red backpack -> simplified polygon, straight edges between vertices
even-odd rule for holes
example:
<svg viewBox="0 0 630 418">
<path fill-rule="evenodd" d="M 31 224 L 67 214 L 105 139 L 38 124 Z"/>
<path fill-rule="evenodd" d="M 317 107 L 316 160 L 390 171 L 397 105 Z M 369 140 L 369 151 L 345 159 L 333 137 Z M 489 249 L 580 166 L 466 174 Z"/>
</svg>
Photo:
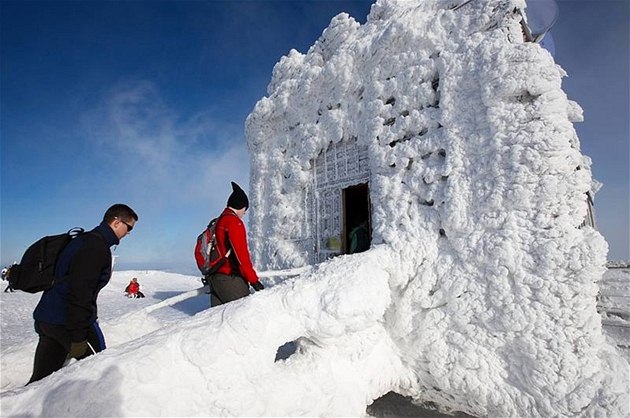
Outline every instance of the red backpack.
<svg viewBox="0 0 630 418">
<path fill-rule="evenodd" d="M 206 228 L 197 238 L 194 253 L 196 262 L 199 269 L 204 276 L 210 275 L 214 273 L 220 268 L 231 253 L 231 249 L 229 249 L 225 255 L 220 255 L 216 243 L 216 237 L 215 230 L 217 222 L 219 218 L 213 218 Z"/>
</svg>

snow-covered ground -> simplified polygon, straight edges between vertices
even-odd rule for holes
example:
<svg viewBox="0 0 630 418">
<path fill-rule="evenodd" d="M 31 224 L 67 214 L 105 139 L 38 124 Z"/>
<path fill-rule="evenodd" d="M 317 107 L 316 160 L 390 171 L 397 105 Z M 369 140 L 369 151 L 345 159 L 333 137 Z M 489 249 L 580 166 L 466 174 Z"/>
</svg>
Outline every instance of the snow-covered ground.
<svg viewBox="0 0 630 418">
<path fill-rule="evenodd" d="M 386 382 L 400 369 L 400 365 L 390 363 L 388 338 L 381 338 L 382 328 L 372 326 L 372 317 L 382 314 L 385 307 L 380 296 L 388 291 L 382 275 L 361 284 L 351 281 L 344 283 L 337 280 L 350 272 L 341 271 L 329 276 L 338 281 L 337 286 L 331 286 L 330 280 L 318 280 L 307 274 L 301 286 L 296 279 L 264 278 L 267 289 L 248 298 L 208 310 L 208 296 L 199 291 L 200 278 L 156 271 L 124 271 L 114 273 L 112 280 L 99 296 L 99 320 L 109 348 L 92 358 L 77 362 L 26 388 L 22 387 L 30 376 L 37 338 L 32 326 L 32 311 L 40 296 L 20 292 L 0 293 L 1 338 L 1 382 L 0 411 L 2 416 L 201 416 L 234 415 L 241 411 L 250 416 L 274 415 L 312 415 L 322 411 L 347 411 L 353 416 L 365 414 L 365 405 L 386 393 L 364 393 L 369 386 L 361 381 L 371 375 Z M 401 413 L 429 417 L 444 416 L 438 412 L 417 407 L 401 396 L 390 394 L 369 407 L 370 416 L 395 416 Z M 122 294 L 131 277 L 137 277 L 146 299 L 129 299 Z M 345 257 L 346 269 L 365 273 L 366 269 L 377 270 L 372 262 L 361 268 L 358 257 Z M 332 349 L 326 340 L 347 339 L 346 350 L 354 355 Z M 339 305 L 339 299 L 361 288 L 347 306 Z M 192 296 L 171 306 L 167 302 L 185 294 Z"/>
<path fill-rule="evenodd" d="M 357 382 L 353 377 L 359 371 L 350 360 L 340 364 L 343 353 L 327 353 L 324 334 L 318 346 L 316 340 L 291 342 L 291 336 L 280 337 L 292 319 L 285 318 L 286 324 L 277 324 L 278 329 L 271 331 L 265 317 L 278 318 L 278 313 L 290 306 L 308 322 L 326 318 L 336 303 L 335 296 L 339 292 L 325 293 L 317 300 L 316 294 L 327 281 L 313 281 L 296 293 L 298 279 L 265 278 L 268 289 L 243 301 L 209 311 L 207 295 L 194 291 L 200 287 L 200 278 L 156 271 L 116 271 L 111 282 L 101 293 L 99 300 L 100 322 L 108 342 L 108 350 L 94 357 L 71 365 L 27 389 L 22 387 L 30 376 L 37 338 L 32 328 L 32 311 L 40 296 L 22 292 L 0 293 L 1 394 L 0 411 L 2 416 L 185 416 L 231 415 L 229 407 L 216 409 L 215 400 L 225 398 L 234 403 L 249 403 L 252 408 L 259 402 L 238 396 L 241 392 L 261 398 L 275 396 L 277 402 L 293 403 L 292 384 L 311 387 L 311 413 L 320 404 L 336 399 L 323 383 L 347 386 L 335 389 L 352 393 Z M 413 405 L 407 398 L 389 393 L 367 407 L 367 414 L 380 417 L 403 416 L 439 417 L 440 413 Z M 615 286 L 627 293 L 629 269 L 609 269 L 602 283 L 602 295 Z M 258 333 L 261 339 L 260 346 L 276 347 L 278 351 L 266 353 L 268 365 L 257 365 L 258 358 L 249 359 L 260 347 L 242 346 L 248 343 L 244 333 Z M 123 294 L 123 290 L 132 277 L 138 277 L 145 299 L 128 299 Z M 370 312 L 365 305 L 376 300 L 366 296 L 364 301 L 356 300 L 346 314 L 347 318 L 360 318 L 359 311 Z M 243 380 L 250 383 L 269 382 L 236 390 L 230 384 L 230 375 L 236 372 L 253 378 Z M 363 366 L 369 369 L 381 368 L 380 376 L 389 376 L 396 367 L 373 358 Z M 386 347 L 368 346 L 356 352 L 358 358 L 367 353 L 377 357 Z M 328 367 L 314 374 L 309 368 L 315 361 L 327 357 Z M 231 322 L 233 331 L 222 338 L 215 326 Z M 255 379 L 256 369 L 277 375 L 277 379 Z M 231 361 L 221 362 L 220 350 L 233 352 Z M 271 302 L 270 293 L 279 293 L 283 307 Z M 309 415 L 304 406 L 292 410 L 294 415 Z M 250 409 L 250 415 L 273 415 L 268 411 Z M 357 257 L 346 257 L 345 264 L 352 268 Z M 347 323 L 357 330 L 361 328 L 361 320 Z M 302 365 L 287 373 L 292 361 Z M 167 302 L 187 296 L 185 300 L 172 305 Z M 628 345 L 627 335 L 616 342 Z M 330 336 L 343 330 L 327 329 Z M 376 287 L 367 283 L 365 287 L 374 291 Z M 619 308 L 628 313 L 627 303 Z M 348 344 L 348 349 L 357 349 L 356 344 Z M 283 387 L 281 392 L 272 394 L 278 387 Z M 357 292 L 357 298 L 363 299 L 362 292 Z M 204 395 L 207 390 L 213 393 L 211 397 Z M 354 332 L 348 330 L 349 340 Z M 285 299 L 293 294 L 294 300 Z M 355 391 L 361 392 L 360 384 Z"/>
<path fill-rule="evenodd" d="M 196 313 L 208 308 L 209 303 L 206 297 L 191 298 L 173 307 L 157 310 L 150 314 L 144 314 L 143 309 L 180 294 L 201 287 L 200 278 L 171 273 L 148 271 L 124 271 L 114 273 L 112 280 L 99 294 L 99 321 L 105 335 L 108 347 L 114 347 L 131 339 L 174 323 L 185 321 Z M 17 291 L 12 293 L 6 292 L 0 293 L 0 316 L 1 320 L 0 345 L 2 354 L 1 387 L 3 391 L 23 386 L 28 380 L 32 371 L 33 354 L 37 343 L 37 336 L 33 328 L 32 312 L 41 295 Z M 146 297 L 135 299 L 126 298 L 123 291 L 133 276 L 137 278 Z"/>
<path fill-rule="evenodd" d="M 600 284 L 600 289 L 597 306 L 602 318 L 602 327 L 605 334 L 621 351 L 625 353 L 625 358 L 630 358 L 630 267 L 628 263 L 610 264 Z"/>
</svg>

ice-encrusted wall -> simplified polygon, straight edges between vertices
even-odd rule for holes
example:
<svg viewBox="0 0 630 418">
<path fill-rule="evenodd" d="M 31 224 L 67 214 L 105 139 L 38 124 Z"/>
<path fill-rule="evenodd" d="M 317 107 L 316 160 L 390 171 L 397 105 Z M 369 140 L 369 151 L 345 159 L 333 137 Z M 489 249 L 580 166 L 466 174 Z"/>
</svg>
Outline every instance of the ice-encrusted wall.
<svg viewBox="0 0 630 418">
<path fill-rule="evenodd" d="M 391 337 L 415 378 L 400 382 L 397 390 L 418 402 L 430 401 L 481 416 L 538 416 L 628 413 L 618 409 L 627 395 L 613 388 L 613 369 L 629 367 L 604 340 L 595 303 L 597 283 L 604 270 L 607 247 L 603 237 L 583 223 L 587 213 L 586 192 L 593 192 L 589 158 L 583 155 L 572 123 L 583 120 L 580 107 L 565 96 L 560 84 L 565 73 L 539 45 L 523 41 L 523 0 L 432 1 L 378 0 L 372 8 L 366 24 L 360 25 L 346 14 L 339 14 L 305 55 L 293 50 L 275 66 L 267 97 L 260 100 L 247 120 L 246 132 L 251 153 L 251 222 L 252 252 L 259 269 L 293 267 L 312 263 L 320 211 L 336 211 L 333 203 L 315 207 L 328 199 L 325 191 L 317 190 L 318 158 L 351 139 L 367 153 L 373 228 L 373 245 L 383 244 L 397 260 L 389 282 L 393 303 L 383 319 Z"/>
</svg>

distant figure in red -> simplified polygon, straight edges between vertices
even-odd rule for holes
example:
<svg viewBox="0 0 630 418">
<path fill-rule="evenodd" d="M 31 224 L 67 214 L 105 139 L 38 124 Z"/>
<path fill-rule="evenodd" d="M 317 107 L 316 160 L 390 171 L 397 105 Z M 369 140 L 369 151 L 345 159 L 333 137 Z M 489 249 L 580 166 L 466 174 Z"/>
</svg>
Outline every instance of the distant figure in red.
<svg viewBox="0 0 630 418">
<path fill-rule="evenodd" d="M 143 298 L 145 297 L 143 293 L 139 290 L 140 286 L 137 280 L 137 278 L 132 278 L 131 282 L 128 285 L 125 289 L 125 294 L 130 298 Z"/>
</svg>

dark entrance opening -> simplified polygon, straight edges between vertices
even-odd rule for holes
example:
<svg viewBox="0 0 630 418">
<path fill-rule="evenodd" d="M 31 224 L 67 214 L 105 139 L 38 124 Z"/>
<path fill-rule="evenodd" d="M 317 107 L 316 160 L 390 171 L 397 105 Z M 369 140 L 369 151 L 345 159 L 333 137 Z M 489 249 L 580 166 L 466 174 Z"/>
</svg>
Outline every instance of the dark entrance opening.
<svg viewBox="0 0 630 418">
<path fill-rule="evenodd" d="M 342 251 L 346 254 L 362 252 L 369 249 L 371 241 L 371 214 L 368 184 L 363 183 L 342 190 L 343 206 L 343 234 Z"/>
</svg>

